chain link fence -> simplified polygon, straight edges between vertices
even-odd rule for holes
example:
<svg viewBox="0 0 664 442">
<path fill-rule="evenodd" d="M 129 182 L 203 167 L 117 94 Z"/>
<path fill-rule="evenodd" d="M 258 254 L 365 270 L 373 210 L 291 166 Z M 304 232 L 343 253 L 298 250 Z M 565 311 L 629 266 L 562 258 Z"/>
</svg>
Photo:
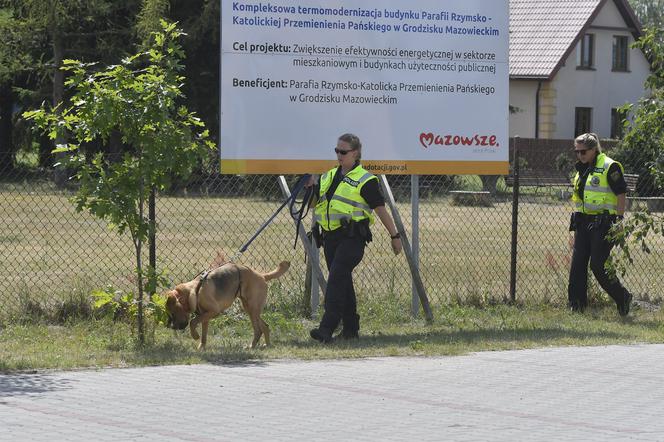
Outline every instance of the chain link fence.
<svg viewBox="0 0 664 442">
<path fill-rule="evenodd" d="M 572 140 L 518 140 L 520 182 L 518 198 L 514 198 L 514 177 L 444 176 L 420 176 L 417 208 L 419 269 L 434 313 L 437 306 L 455 302 L 479 305 L 510 300 L 512 229 L 517 228 L 516 301 L 565 305 L 572 239 L 569 226 L 572 159 Z M 20 161 L 16 167 L 0 165 L 0 275 L 4 287 L 0 317 L 24 314 L 32 309 L 52 309 L 73 299 L 88 298 L 93 289 L 109 289 L 136 292 L 134 247 L 128 235 L 121 236 L 87 213 L 77 213 L 69 200 L 74 190 L 55 186 L 47 173 Z M 284 201 L 275 175 L 226 176 L 213 172 L 198 172 L 188 180 L 157 196 L 157 268 L 171 284 L 189 280 L 209 266 L 220 250 L 231 257 Z M 238 260 L 260 271 L 272 270 L 282 259 L 292 261 L 288 274 L 270 284 L 269 308 L 306 312 L 309 301 L 305 284 L 306 270 L 305 255 L 300 241 L 294 249 L 295 231 L 293 220 L 283 210 Z M 379 221 L 373 228 L 374 238 L 354 276 L 359 299 L 394 302 L 410 310 L 412 294 L 410 273 L 404 255 L 393 256 L 387 233 Z M 660 302 L 664 285 L 664 244 L 661 238 L 653 239 L 651 254 L 638 252 L 623 282 L 638 299 Z M 613 144 L 603 143 L 609 155 L 624 162 L 626 172 L 639 174 L 637 185 L 629 194 L 630 210 L 663 211 L 664 192 L 654 186 L 644 165 L 648 159 L 636 159 Z M 406 232 L 412 232 L 411 176 L 388 176 Z M 514 218 L 514 202 L 518 202 L 518 224 Z M 218 171 L 218 164 L 213 163 L 208 170 Z M 287 176 L 291 185 L 297 177 Z M 599 295 L 601 289 L 590 286 Z"/>
</svg>

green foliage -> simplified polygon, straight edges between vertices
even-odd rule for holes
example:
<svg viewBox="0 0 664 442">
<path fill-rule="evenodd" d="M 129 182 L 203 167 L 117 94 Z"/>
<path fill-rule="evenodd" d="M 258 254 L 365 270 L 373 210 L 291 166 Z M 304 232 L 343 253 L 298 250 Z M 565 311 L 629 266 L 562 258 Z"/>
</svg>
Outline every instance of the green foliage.
<svg viewBox="0 0 664 442">
<path fill-rule="evenodd" d="M 573 170 L 574 170 L 575 162 L 568 153 L 562 152 L 554 159 L 556 170 L 563 172 L 568 173 Z"/>
<path fill-rule="evenodd" d="M 109 288 L 94 290 L 91 294 L 94 302 L 93 306 L 96 317 L 101 318 L 109 318 L 115 321 L 126 321 L 130 323 L 135 323 L 138 315 L 138 303 L 134 300 L 135 296 L 131 293 L 127 293 L 108 287 Z M 150 302 L 144 303 L 146 317 L 150 319 L 157 325 L 166 325 L 168 320 L 166 305 L 166 297 L 156 294 L 154 294 Z"/>
<path fill-rule="evenodd" d="M 629 2 L 644 27 L 649 28 L 659 28 L 664 27 L 664 0 L 630 0 Z"/>
<path fill-rule="evenodd" d="M 65 60 L 63 69 L 69 74 L 66 85 L 74 91 L 68 107 L 60 106 L 53 110 L 45 108 L 24 113 L 26 119 L 31 120 L 53 140 L 69 139 L 73 142 L 56 146 L 54 152 L 65 155 L 61 165 L 75 172 L 72 181 L 79 187 L 73 201 L 78 211 L 86 210 L 98 218 L 105 220 L 121 234 L 128 230 L 136 249 L 136 267 L 138 278 L 138 298 L 142 300 L 143 286 L 141 255 L 141 245 L 147 238 L 150 226 L 144 212 L 144 206 L 152 189 L 160 190 L 168 187 L 174 177 L 186 177 L 198 162 L 213 146 L 202 121 L 179 102 L 183 99 L 182 87 L 184 80 L 182 74 L 184 53 L 178 41 L 182 33 L 174 24 L 162 22 L 163 32 L 153 33 L 152 43 L 148 50 L 123 59 L 121 63 L 98 70 L 95 63 L 86 63 L 76 60 Z M 89 156 L 80 148 L 81 144 L 101 140 L 106 142 L 113 133 L 120 133 L 123 143 L 132 147 L 116 162 L 99 153 Z M 151 277 L 150 288 L 156 287 L 154 269 L 147 274 Z"/>
<path fill-rule="evenodd" d="M 157 32 L 161 29 L 160 20 L 167 14 L 170 4 L 169 0 L 144 0 L 139 15 L 138 13 L 136 28 L 137 32 L 145 41 L 149 41 L 149 37 L 153 32 Z"/>
<path fill-rule="evenodd" d="M 107 220 L 122 233 L 128 228 L 134 240 L 145 240 L 148 229 L 147 220 L 142 216 L 140 203 L 146 200 L 151 188 L 164 189 L 174 176 L 186 176 L 205 152 L 214 146 L 208 141 L 208 134 L 199 118 L 177 103 L 183 97 L 180 89 L 184 78 L 177 73 L 182 69 L 181 60 L 184 55 L 177 41 L 181 34 L 174 24 L 163 23 L 164 32 L 154 34 L 153 44 L 149 51 L 126 58 L 118 65 L 108 67 L 100 71 L 93 71 L 95 65 L 66 59 L 64 69 L 71 75 L 65 84 L 74 89 L 70 107 L 65 108 L 59 113 L 42 108 L 35 111 L 26 112 L 25 116 L 54 139 L 59 135 L 67 135 L 77 142 L 58 146 L 55 152 L 68 154 L 63 165 L 75 170 L 75 180 L 79 188 L 74 200 L 78 210 L 88 210 L 97 217 Z M 115 130 L 121 133 L 123 142 L 132 146 L 135 151 L 125 153 L 121 161 L 112 164 L 100 152 L 89 159 L 79 148 L 80 143 L 101 139 L 106 141 Z"/>
<path fill-rule="evenodd" d="M 639 184 L 637 190 L 640 196 L 664 195 L 664 183 L 662 175 L 664 168 L 664 30 L 659 29 L 650 31 L 635 45 L 642 49 L 652 63 L 652 73 L 646 81 L 646 87 L 650 89 L 650 94 L 639 101 L 638 106 L 626 105 L 623 109 L 633 115 L 633 119 L 630 123 L 625 122 L 628 130 L 621 144 L 614 153 L 614 157 L 623 163 L 626 170 L 640 175 Z"/>
<path fill-rule="evenodd" d="M 29 58 L 25 52 L 19 50 L 25 32 L 25 28 L 22 23 L 13 17 L 9 9 L 2 8 L 0 11 L 0 33 L 3 37 L 0 46 L 0 83 L 11 80 L 16 73 L 22 70 L 29 61 Z"/>
<path fill-rule="evenodd" d="M 643 51 L 651 62 L 652 72 L 646 82 L 646 87 L 650 88 L 650 95 L 642 99 L 635 109 L 630 108 L 634 116 L 624 140 L 615 156 L 622 161 L 628 171 L 631 167 L 641 175 L 639 181 L 651 182 L 654 189 L 650 194 L 664 195 L 664 29 L 652 28 L 634 45 Z M 664 216 L 641 212 L 612 228 L 612 237 L 618 246 L 612 253 L 612 259 L 608 266 L 610 271 L 625 274 L 627 265 L 633 263 L 633 246 L 646 253 L 650 252 L 648 237 L 652 235 L 664 236 Z M 641 191 L 637 186 L 637 190 L 641 195 Z"/>
<path fill-rule="evenodd" d="M 644 212 L 635 212 L 633 216 L 614 226 L 611 232 L 611 236 L 618 247 L 612 251 L 612 258 L 608 265 L 608 269 L 614 276 L 617 272 L 622 275 L 626 273 L 628 265 L 634 264 L 633 254 L 635 250 L 650 254 L 651 250 L 649 236 L 651 240 L 653 235 L 657 235 L 664 236 L 664 217 L 658 216 Z"/>
<path fill-rule="evenodd" d="M 67 299 L 58 303 L 55 309 L 55 322 L 58 324 L 65 324 L 72 321 L 90 319 L 92 316 L 92 309 L 89 298 L 82 293 L 79 292 L 74 294 Z"/>
</svg>

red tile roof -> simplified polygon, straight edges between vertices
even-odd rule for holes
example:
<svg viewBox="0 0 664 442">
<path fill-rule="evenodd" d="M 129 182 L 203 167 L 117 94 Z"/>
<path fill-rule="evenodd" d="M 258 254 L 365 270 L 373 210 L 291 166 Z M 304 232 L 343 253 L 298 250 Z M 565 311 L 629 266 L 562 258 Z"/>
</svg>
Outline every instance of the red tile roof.
<svg viewBox="0 0 664 442">
<path fill-rule="evenodd" d="M 608 1 L 614 1 L 626 22 L 626 26 L 634 29 L 635 36 L 640 35 L 641 29 L 632 9 L 625 0 L 510 0 L 510 41 L 509 58 L 511 78 L 552 78 L 565 58 L 573 49 L 578 39 L 593 20 L 604 4 Z"/>
</svg>

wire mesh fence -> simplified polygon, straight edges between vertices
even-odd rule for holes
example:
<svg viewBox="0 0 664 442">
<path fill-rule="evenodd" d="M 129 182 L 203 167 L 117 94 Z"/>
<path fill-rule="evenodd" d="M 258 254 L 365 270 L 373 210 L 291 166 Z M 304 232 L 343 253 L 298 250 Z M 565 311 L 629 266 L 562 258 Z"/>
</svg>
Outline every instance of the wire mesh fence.
<svg viewBox="0 0 664 442">
<path fill-rule="evenodd" d="M 509 301 L 512 233 L 517 228 L 516 301 L 565 304 L 573 235 L 568 231 L 571 187 L 570 176 L 574 166 L 570 140 L 520 140 L 519 153 L 522 176 L 518 198 L 514 199 L 513 177 L 445 176 L 419 176 L 418 235 L 420 271 L 432 308 L 453 302 L 480 304 Z M 0 166 L 0 257 L 0 277 L 5 288 L 1 295 L 0 317 L 23 314 L 31 309 L 51 309 L 71 299 L 87 298 L 93 290 L 105 288 L 130 292 L 136 291 L 135 252 L 129 235 L 121 236 L 99 220 L 84 212 L 78 214 L 69 199 L 75 190 L 56 186 L 45 172 L 21 164 L 16 167 Z M 220 250 L 233 256 L 283 201 L 276 176 L 229 176 L 216 173 L 199 173 L 157 197 L 157 268 L 171 284 L 189 280 L 208 267 Z M 285 276 L 271 283 L 268 303 L 274 308 L 305 312 L 308 305 L 305 256 L 301 242 L 294 249 L 295 233 L 293 220 L 283 211 L 238 260 L 263 272 L 274 268 L 282 260 L 291 260 L 291 268 Z M 387 233 L 378 222 L 373 228 L 374 238 L 354 276 L 358 298 L 401 303 L 404 309 L 410 309 L 412 293 L 410 274 L 404 257 L 392 255 Z M 637 299 L 662 300 L 664 244 L 661 238 L 653 238 L 651 253 L 637 252 L 624 282 Z M 630 210 L 662 211 L 663 191 L 655 187 L 639 161 L 629 158 L 625 165 L 626 172 L 641 173 L 636 188 L 629 193 Z M 388 176 L 406 232 L 412 232 L 411 176 Z M 621 149 L 606 143 L 610 154 L 620 160 Z M 518 223 L 513 219 L 514 200 L 518 202 Z M 297 177 L 289 176 L 286 181 L 293 183 Z"/>
</svg>

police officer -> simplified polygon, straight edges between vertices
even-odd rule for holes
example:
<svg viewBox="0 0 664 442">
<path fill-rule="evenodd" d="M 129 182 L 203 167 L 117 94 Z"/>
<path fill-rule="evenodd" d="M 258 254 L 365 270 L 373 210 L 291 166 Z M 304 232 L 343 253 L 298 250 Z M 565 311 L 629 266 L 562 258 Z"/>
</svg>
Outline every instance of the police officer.
<svg viewBox="0 0 664 442">
<path fill-rule="evenodd" d="M 625 209 L 627 186 L 624 179 L 623 166 L 602 153 L 598 137 L 591 132 L 576 137 L 574 150 L 578 159 L 572 199 L 575 205 L 575 211 L 571 216 L 570 231 L 575 231 L 573 252 L 569 279 L 568 292 L 569 308 L 574 311 L 583 311 L 588 304 L 587 293 L 588 261 L 592 271 L 600 285 L 616 303 L 620 316 L 628 316 L 632 295 L 625 289 L 617 278 L 612 278 L 607 275 L 605 265 L 613 245 L 607 238 L 607 233 L 613 224 L 622 220 Z"/>
<path fill-rule="evenodd" d="M 391 217 L 385 208 L 384 200 L 377 177 L 365 170 L 360 164 L 362 146 L 358 136 L 351 134 L 345 134 L 339 137 L 335 150 L 339 165 L 322 175 L 314 193 L 318 198 L 314 213 L 319 238 L 322 242 L 326 261 L 329 272 L 324 304 L 324 313 L 319 326 L 310 331 L 310 337 L 323 343 L 331 343 L 333 333 L 342 321 L 344 325 L 339 336 L 344 339 L 358 338 L 360 316 L 357 314 L 355 290 L 353 286 L 352 271 L 361 262 L 366 244 L 372 240 L 370 227 L 375 221 L 374 212 L 378 216 L 391 238 L 391 246 L 395 254 L 400 253 L 402 246 L 399 234 Z M 307 185 L 314 185 L 313 177 Z"/>
</svg>

